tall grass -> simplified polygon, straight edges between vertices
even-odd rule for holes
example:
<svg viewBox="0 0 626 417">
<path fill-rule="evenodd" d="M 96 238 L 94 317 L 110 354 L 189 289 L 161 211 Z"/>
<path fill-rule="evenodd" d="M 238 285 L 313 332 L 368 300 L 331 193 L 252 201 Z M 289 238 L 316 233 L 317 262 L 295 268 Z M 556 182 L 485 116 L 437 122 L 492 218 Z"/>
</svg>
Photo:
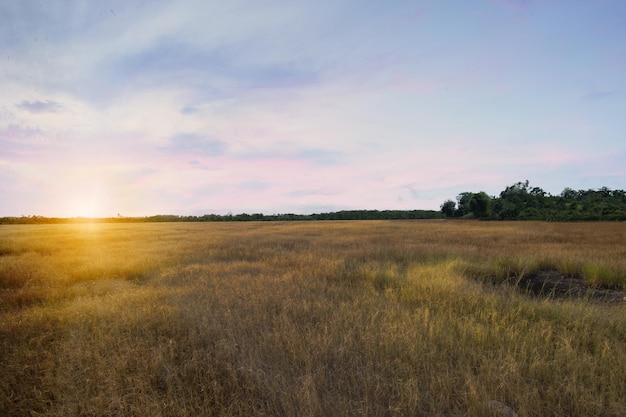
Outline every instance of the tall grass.
<svg viewBox="0 0 626 417">
<path fill-rule="evenodd" d="M 0 230 L 0 416 L 94 416 L 241 416 L 262 415 L 285 416 L 478 416 L 489 415 L 486 402 L 497 399 L 513 407 L 520 416 L 626 416 L 626 303 L 609 305 L 584 301 L 531 299 L 511 288 L 484 284 L 496 277 L 542 269 L 554 269 L 624 289 L 626 224 L 575 224 L 394 221 L 382 222 L 237 223 L 10 226 Z"/>
</svg>

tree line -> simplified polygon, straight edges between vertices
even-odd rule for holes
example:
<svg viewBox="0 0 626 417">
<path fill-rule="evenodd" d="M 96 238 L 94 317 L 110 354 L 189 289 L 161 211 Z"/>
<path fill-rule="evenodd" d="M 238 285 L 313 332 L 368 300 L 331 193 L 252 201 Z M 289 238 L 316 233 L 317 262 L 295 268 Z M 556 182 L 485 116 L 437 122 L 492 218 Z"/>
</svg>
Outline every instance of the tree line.
<svg viewBox="0 0 626 417">
<path fill-rule="evenodd" d="M 626 192 L 622 190 L 612 190 L 606 187 L 586 190 L 574 190 L 566 187 L 559 195 L 551 195 L 539 187 L 531 187 L 527 180 L 506 187 L 498 196 L 490 196 L 482 191 L 476 193 L 470 192 L 463 192 L 456 197 L 456 201 L 450 199 L 445 201 L 441 206 L 441 214 L 447 218 L 473 218 L 495 220 L 534 220 L 557 221 L 607 221 L 626 220 Z"/>
<path fill-rule="evenodd" d="M 440 210 L 348 210 L 310 214 L 276 214 L 248 213 L 220 215 L 216 214 L 207 214 L 199 216 L 159 215 L 140 217 L 128 217 L 122 216 L 102 218 L 64 218 L 37 216 L 0 217 L 0 224 L 53 224 L 98 222 L 117 223 L 144 222 L 193 222 L 270 221 L 341 220 L 403 220 L 453 218 L 473 218 L 489 220 L 534 220 L 557 221 L 605 221 L 626 220 L 626 192 L 622 190 L 614 190 L 604 187 L 598 189 L 578 190 L 566 188 L 558 195 L 551 195 L 539 187 L 531 187 L 528 180 L 508 186 L 497 196 L 490 196 L 484 192 L 463 192 L 456 197 L 456 201 L 449 199 L 440 206 Z"/>
<path fill-rule="evenodd" d="M 295 214 L 291 213 L 266 215 L 261 213 L 249 214 L 245 213 L 220 215 L 216 214 L 207 214 L 199 216 L 159 215 L 140 217 L 126 217 L 122 216 L 103 218 L 86 218 L 82 217 L 68 218 L 63 218 L 36 216 L 4 217 L 0 218 L 0 224 L 55 224 L 78 223 L 90 223 L 94 222 L 109 223 L 165 222 L 199 222 L 264 221 L 295 221 L 318 220 L 390 220 L 439 219 L 443 217 L 442 212 L 435 210 L 346 210 L 342 211 L 310 214 Z"/>
</svg>

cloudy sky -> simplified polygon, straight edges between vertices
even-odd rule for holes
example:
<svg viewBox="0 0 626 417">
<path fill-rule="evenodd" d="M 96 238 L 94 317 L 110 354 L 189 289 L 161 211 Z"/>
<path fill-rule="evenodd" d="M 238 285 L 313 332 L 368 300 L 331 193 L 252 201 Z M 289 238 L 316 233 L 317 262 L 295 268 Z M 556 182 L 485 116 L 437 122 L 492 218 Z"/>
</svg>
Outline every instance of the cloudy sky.
<svg viewBox="0 0 626 417">
<path fill-rule="evenodd" d="M 164 1 L 69 1 L 0 0 L 0 215 L 93 216 L 229 213 L 309 213 L 347 209 L 438 209 L 441 203 L 463 191 L 484 191 L 493 195 L 515 182 L 526 180 L 556 195 L 566 188 L 626 188 L 626 2 L 622 0 L 468 0 Z"/>
</svg>

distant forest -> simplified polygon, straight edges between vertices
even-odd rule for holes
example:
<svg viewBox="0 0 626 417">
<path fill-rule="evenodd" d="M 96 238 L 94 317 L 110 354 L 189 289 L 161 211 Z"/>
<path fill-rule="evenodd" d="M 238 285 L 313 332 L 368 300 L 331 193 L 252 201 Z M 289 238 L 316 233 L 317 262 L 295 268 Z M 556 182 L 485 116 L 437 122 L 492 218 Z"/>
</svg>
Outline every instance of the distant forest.
<svg viewBox="0 0 626 417">
<path fill-rule="evenodd" d="M 594 190 L 574 190 L 566 187 L 559 195 L 552 195 L 537 187 L 531 187 L 527 180 L 507 187 L 497 196 L 490 196 L 483 192 L 465 192 L 458 195 L 456 201 L 448 200 L 441 205 L 441 212 L 445 218 L 474 218 L 490 220 L 534 220 L 557 221 L 607 221 L 626 220 L 626 192 L 622 190 L 614 190 L 604 187 Z"/>
<path fill-rule="evenodd" d="M 153 222 L 218 222 L 241 221 L 284 221 L 307 220 L 379 220 L 440 219 L 444 217 L 440 211 L 430 210 L 351 210 L 314 214 L 279 214 L 265 215 L 260 213 L 252 214 L 243 213 L 234 215 L 230 214 L 225 215 L 209 214 L 197 216 L 160 215 L 141 217 L 125 217 L 121 216 L 108 218 L 84 218 L 80 217 L 70 218 L 54 218 L 39 216 L 6 217 L 0 218 L 0 224 L 52 224 L 101 222 L 112 223 Z"/>
<path fill-rule="evenodd" d="M 140 217 L 127 217 L 121 216 L 106 218 L 54 218 L 39 216 L 1 217 L 0 224 L 51 224 L 100 222 L 115 223 L 146 222 L 208 222 L 255 221 L 336 220 L 401 220 L 453 218 L 491 220 L 533 220 L 556 221 L 626 221 L 626 192 L 622 190 L 614 190 L 604 187 L 594 190 L 574 190 L 566 187 L 559 195 L 552 195 L 537 187 L 532 187 L 525 181 L 508 186 L 497 196 L 490 196 L 484 192 L 463 192 L 456 197 L 456 201 L 450 199 L 441 204 L 440 211 L 432 210 L 351 210 L 313 214 L 249 214 L 245 213 L 224 215 L 210 214 L 199 216 L 160 215 Z"/>
</svg>

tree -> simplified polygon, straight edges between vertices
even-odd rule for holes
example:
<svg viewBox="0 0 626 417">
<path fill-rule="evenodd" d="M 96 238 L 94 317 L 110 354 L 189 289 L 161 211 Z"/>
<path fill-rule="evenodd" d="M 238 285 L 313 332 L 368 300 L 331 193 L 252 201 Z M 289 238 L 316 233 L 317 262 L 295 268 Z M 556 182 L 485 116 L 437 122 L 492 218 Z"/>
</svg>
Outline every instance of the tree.
<svg viewBox="0 0 626 417">
<path fill-rule="evenodd" d="M 456 211 L 456 204 L 457 203 L 452 200 L 446 200 L 441 206 L 441 211 L 444 216 L 448 218 L 455 217 Z"/>
<path fill-rule="evenodd" d="M 457 196 L 458 206 L 455 212 L 455 217 L 463 217 L 471 212 L 470 205 L 470 201 L 474 193 L 468 192 L 463 192 Z"/>
<path fill-rule="evenodd" d="M 533 205 L 533 197 L 529 193 L 529 181 L 527 180 L 524 182 L 519 182 L 510 186 L 507 186 L 504 191 L 501 192 L 499 197 L 500 203 L 497 205 L 498 209 L 496 213 L 496 217 L 503 220 L 510 219 L 518 219 L 526 207 Z"/>
<path fill-rule="evenodd" d="M 470 209 L 474 216 L 478 218 L 490 218 L 492 214 L 491 211 L 491 199 L 486 193 L 481 191 L 481 192 L 473 194 L 469 202 Z"/>
</svg>

